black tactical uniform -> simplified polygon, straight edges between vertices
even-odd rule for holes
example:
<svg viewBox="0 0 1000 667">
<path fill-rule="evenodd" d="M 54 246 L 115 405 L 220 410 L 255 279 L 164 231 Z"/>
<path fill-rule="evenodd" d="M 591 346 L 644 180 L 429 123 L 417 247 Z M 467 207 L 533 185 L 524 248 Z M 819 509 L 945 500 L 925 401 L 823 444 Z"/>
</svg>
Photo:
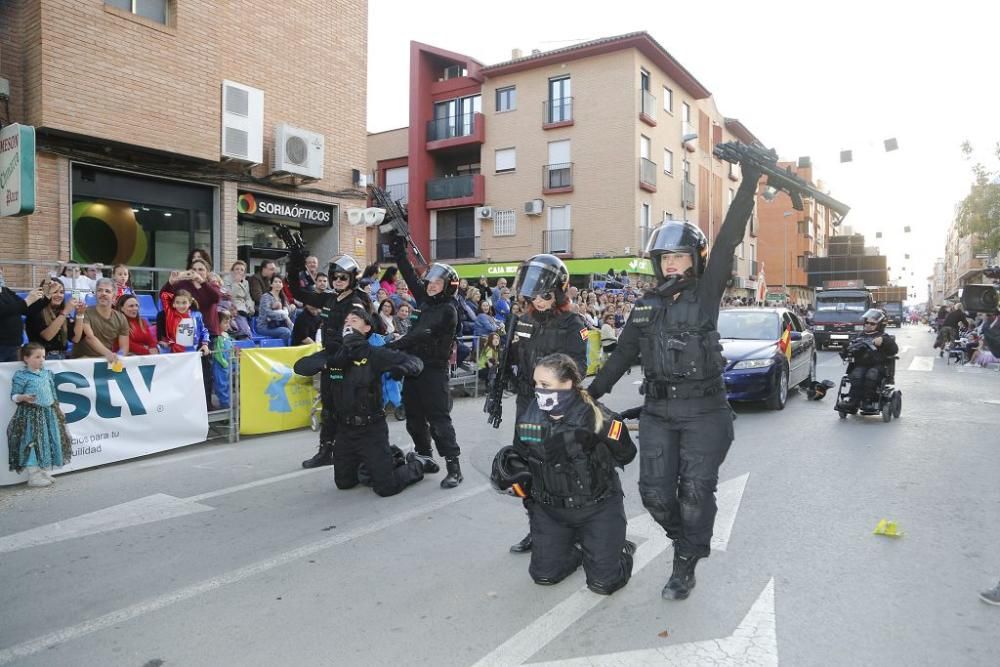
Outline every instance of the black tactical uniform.
<svg viewBox="0 0 1000 667">
<path fill-rule="evenodd" d="M 747 173 L 715 241 L 711 259 L 706 261 L 707 240 L 695 224 L 679 221 L 668 221 L 652 232 L 647 248 L 660 286 L 647 292 L 637 303 L 620 336 L 618 346 L 588 389 L 595 398 L 605 394 L 641 355 L 645 400 L 640 419 L 640 493 L 644 505 L 674 543 L 674 570 L 662 593 L 666 599 L 685 599 L 695 584 L 694 567 L 699 558 L 708 557 L 717 508 L 715 496 L 719 469 L 733 440 L 733 421 L 722 376 L 725 363 L 716 328 L 721 299 L 729 279 L 735 249 L 742 240 L 752 207 L 757 178 Z M 690 253 L 694 265 L 685 275 L 663 275 L 660 256 L 675 252 Z"/>
<path fill-rule="evenodd" d="M 587 344 L 589 329 L 583 319 L 576 313 L 560 310 L 567 302 L 566 291 L 569 284 L 569 273 L 564 263 L 554 255 L 542 254 L 528 259 L 519 269 L 513 289 L 516 295 L 531 302 L 535 296 L 551 293 L 554 298 L 551 310 L 541 311 L 529 306 L 528 312 L 518 318 L 512 340 L 512 358 L 517 367 L 516 386 L 516 416 L 520 416 L 535 400 L 533 372 L 539 359 L 554 353 L 565 353 L 573 359 L 584 378 L 587 374 Z M 512 553 L 524 553 L 532 548 L 531 533 L 509 548 Z M 526 506 L 532 501 L 526 500 Z"/>
<path fill-rule="evenodd" d="M 368 471 L 373 489 L 381 497 L 394 495 L 423 478 L 423 465 L 412 455 L 400 466 L 396 467 L 390 447 L 382 397 L 382 374 L 387 372 L 397 379 L 419 373 L 423 366 L 419 359 L 401 352 L 371 345 L 361 333 L 353 333 L 345 337 L 336 352 L 325 353 L 326 367 L 323 371 L 328 376 L 332 403 L 331 418 L 337 423 L 337 436 L 333 452 L 334 480 L 339 489 L 348 489 L 357 486 L 359 465 L 363 462 Z M 296 373 L 309 375 L 314 360 L 307 358 L 295 364 Z"/>
<path fill-rule="evenodd" d="M 861 406 L 863 401 L 876 399 L 875 393 L 881 380 L 884 376 L 887 361 L 898 353 L 898 346 L 893 337 L 885 332 L 887 318 L 881 310 L 872 308 L 866 311 L 862 317 L 864 331 L 853 339 L 848 347 L 840 352 L 842 359 L 850 356 L 852 360 L 847 370 L 850 380 L 850 389 L 848 401 L 843 406 L 849 409 L 856 409 Z M 874 344 L 877 338 L 882 338 L 879 345 Z"/>
<path fill-rule="evenodd" d="M 452 403 L 449 387 L 449 361 L 456 334 L 458 316 L 453 297 L 458 284 L 458 275 L 449 265 L 438 263 L 430 266 L 422 281 L 418 278 L 408 257 L 404 240 L 396 236 L 391 246 L 399 269 L 418 304 L 417 318 L 406 335 L 390 343 L 389 347 L 410 353 L 421 359 L 425 368 L 419 375 L 407 379 L 403 384 L 402 395 L 406 416 L 406 428 L 414 442 L 416 453 L 423 460 L 425 472 L 436 472 L 438 468 L 432 457 L 431 443 L 432 438 L 439 454 L 445 458 L 448 473 L 441 483 L 442 488 L 453 488 L 463 481 L 459 461 L 460 452 L 450 414 Z M 428 296 L 425 282 L 439 278 L 444 279 L 444 290 L 433 296 Z"/>
<path fill-rule="evenodd" d="M 351 276 L 347 286 L 338 292 L 316 293 L 306 280 L 291 281 L 291 288 L 294 298 L 305 305 L 310 305 L 320 309 L 323 346 L 328 352 L 335 353 L 341 344 L 345 317 L 352 308 L 359 307 L 367 312 L 372 313 L 371 299 L 357 289 L 357 280 L 360 268 L 356 261 L 348 255 L 343 255 L 329 264 L 328 273 L 332 285 L 334 274 L 346 274 Z M 313 457 L 302 462 L 304 469 L 333 464 L 333 444 L 336 437 L 337 425 L 332 416 L 332 401 L 328 374 L 321 376 L 322 421 L 318 451 Z M 307 255 L 305 249 L 291 252 L 287 275 L 305 275 L 304 262 Z"/>
<path fill-rule="evenodd" d="M 636 451 L 624 424 L 602 406 L 604 422 L 599 432 L 595 433 L 595 416 L 592 408 L 573 391 L 561 419 L 556 419 L 533 402 L 517 419 L 513 448 L 528 464 L 531 474 L 529 511 L 533 544 L 529 573 L 536 583 L 546 585 L 559 583 L 583 564 L 588 587 L 598 594 L 611 594 L 625 585 L 631 576 L 635 546 L 625 541 L 626 521 L 620 481 L 614 467 L 623 466 L 634 458 Z"/>
</svg>

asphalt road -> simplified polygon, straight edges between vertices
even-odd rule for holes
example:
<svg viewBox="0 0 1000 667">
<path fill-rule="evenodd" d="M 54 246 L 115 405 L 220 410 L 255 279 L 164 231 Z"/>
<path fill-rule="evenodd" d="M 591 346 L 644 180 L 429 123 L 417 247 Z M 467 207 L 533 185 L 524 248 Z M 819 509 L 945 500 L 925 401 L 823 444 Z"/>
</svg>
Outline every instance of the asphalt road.
<svg viewBox="0 0 1000 667">
<path fill-rule="evenodd" d="M 302 472 L 298 463 L 315 449 L 312 432 L 245 439 L 236 445 L 210 444 L 62 477 L 52 489 L 0 489 L 0 665 L 353 665 L 594 664 L 997 665 L 1000 610 L 981 603 L 976 594 L 1000 578 L 1000 445 L 996 417 L 1000 404 L 1000 372 L 948 366 L 931 351 L 932 335 L 920 326 L 901 330 L 897 383 L 903 391 L 903 417 L 885 425 L 879 417 L 838 419 L 831 398 L 811 403 L 795 391 L 782 412 L 737 406 L 736 439 L 721 474 L 731 534 L 698 569 L 698 587 L 685 602 L 664 602 L 658 594 L 670 570 L 671 553 L 659 532 L 651 529 L 636 492 L 637 462 L 622 475 L 631 533 L 639 544 L 636 573 L 626 588 L 606 599 L 584 591 L 582 571 L 555 587 L 536 587 L 527 575 L 528 558 L 506 552 L 526 531 L 526 518 L 517 501 L 490 491 L 487 476 L 494 451 L 511 438 L 513 405 L 499 432 L 486 426 L 480 399 L 457 399 L 453 413 L 463 452 L 464 483 L 456 490 L 440 490 L 436 474 L 394 498 L 381 499 L 365 488 L 338 492 L 329 469 Z M 626 408 L 638 402 L 635 371 L 607 399 L 611 407 Z M 819 377 L 838 380 L 843 366 L 834 352 L 822 352 Z M 894 519 L 905 535 L 894 539 L 871 534 L 880 518 Z M 409 445 L 402 423 L 390 423 L 394 442 Z"/>
</svg>

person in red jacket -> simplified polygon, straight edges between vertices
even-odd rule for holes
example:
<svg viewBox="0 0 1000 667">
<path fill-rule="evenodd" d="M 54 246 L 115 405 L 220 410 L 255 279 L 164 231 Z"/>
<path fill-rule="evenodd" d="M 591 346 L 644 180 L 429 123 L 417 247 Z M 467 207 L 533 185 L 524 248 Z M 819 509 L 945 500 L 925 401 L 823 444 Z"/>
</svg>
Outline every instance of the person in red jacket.
<svg viewBox="0 0 1000 667">
<path fill-rule="evenodd" d="M 158 354 L 157 335 L 155 329 L 139 315 L 140 308 L 137 298 L 131 294 L 124 294 L 118 299 L 116 307 L 125 317 L 128 322 L 129 330 L 129 353 L 136 355 L 143 355 Z"/>
</svg>

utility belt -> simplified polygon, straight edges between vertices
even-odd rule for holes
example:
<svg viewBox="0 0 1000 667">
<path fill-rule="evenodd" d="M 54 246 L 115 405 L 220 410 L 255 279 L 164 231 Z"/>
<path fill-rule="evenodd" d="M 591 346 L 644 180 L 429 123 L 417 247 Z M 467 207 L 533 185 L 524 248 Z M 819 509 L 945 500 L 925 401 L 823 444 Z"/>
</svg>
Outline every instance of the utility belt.
<svg viewBox="0 0 1000 667">
<path fill-rule="evenodd" d="M 542 504 L 561 509 L 580 509 L 596 505 L 604 501 L 612 494 L 613 486 L 609 486 L 608 490 L 599 496 L 594 498 L 568 497 L 552 495 L 544 491 L 534 491 L 531 496 L 533 500 Z"/>
<path fill-rule="evenodd" d="M 385 420 L 385 413 L 381 411 L 375 414 L 366 416 L 338 417 L 337 420 L 340 425 L 359 427 L 368 426 L 379 422 Z"/>
<path fill-rule="evenodd" d="M 716 395 L 724 391 L 725 387 L 720 376 L 718 380 L 707 381 L 703 383 L 688 382 L 684 381 L 678 382 L 645 379 L 640 388 L 640 394 L 652 399 L 683 399 L 698 398 Z"/>
</svg>

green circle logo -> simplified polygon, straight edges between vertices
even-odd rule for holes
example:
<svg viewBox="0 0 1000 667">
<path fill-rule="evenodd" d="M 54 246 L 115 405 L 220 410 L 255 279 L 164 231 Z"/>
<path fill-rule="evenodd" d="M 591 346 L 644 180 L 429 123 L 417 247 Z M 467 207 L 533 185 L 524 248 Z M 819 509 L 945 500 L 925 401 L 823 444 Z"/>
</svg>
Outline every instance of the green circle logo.
<svg viewBox="0 0 1000 667">
<path fill-rule="evenodd" d="M 253 194 L 246 193 L 239 196 L 237 205 L 239 213 L 250 215 L 256 214 L 257 204 Z"/>
</svg>

